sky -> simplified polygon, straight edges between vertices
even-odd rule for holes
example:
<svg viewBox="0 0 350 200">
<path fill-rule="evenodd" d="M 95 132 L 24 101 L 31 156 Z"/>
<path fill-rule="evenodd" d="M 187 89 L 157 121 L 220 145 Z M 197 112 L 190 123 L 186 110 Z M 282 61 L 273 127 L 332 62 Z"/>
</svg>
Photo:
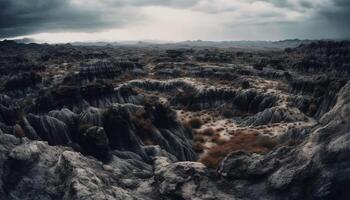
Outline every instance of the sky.
<svg viewBox="0 0 350 200">
<path fill-rule="evenodd" d="M 0 0 L 0 38 L 32 38 L 41 42 L 58 43 L 79 41 L 83 42 L 92 41 L 108 41 L 149 40 L 172 41 L 197 40 L 225 41 L 232 40 L 278 40 L 299 38 L 300 39 L 348 39 L 350 35 L 350 0 Z"/>
</svg>

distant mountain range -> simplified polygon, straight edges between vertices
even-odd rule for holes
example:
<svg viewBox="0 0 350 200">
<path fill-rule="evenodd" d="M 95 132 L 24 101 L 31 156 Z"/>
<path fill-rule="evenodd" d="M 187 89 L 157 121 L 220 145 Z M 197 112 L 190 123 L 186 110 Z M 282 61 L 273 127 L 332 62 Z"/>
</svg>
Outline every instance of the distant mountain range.
<svg viewBox="0 0 350 200">
<path fill-rule="evenodd" d="M 76 46 L 108 46 L 112 47 L 125 46 L 153 47 L 168 48 L 184 48 L 201 47 L 206 48 L 204 47 L 229 48 L 241 48 L 264 49 L 270 49 L 293 48 L 297 47 L 303 44 L 309 44 L 318 40 L 309 40 L 291 39 L 288 40 L 274 41 L 212 41 L 194 40 L 190 40 L 178 42 L 172 42 L 151 40 L 137 41 L 131 41 L 109 42 L 73 42 L 68 44 Z M 33 43 L 38 42 L 30 38 L 25 38 L 21 39 L 14 40 L 18 43 Z"/>
<path fill-rule="evenodd" d="M 77 46 L 123 46 L 128 45 L 144 47 L 153 46 L 168 48 L 180 48 L 203 47 L 207 47 L 228 48 L 232 47 L 241 48 L 293 48 L 298 46 L 302 44 L 307 44 L 312 42 L 315 40 L 306 40 L 292 39 L 294 40 L 272 41 L 204 41 L 200 40 L 190 41 L 173 42 L 151 41 L 134 41 L 112 42 L 74 42 L 69 44 Z"/>
<path fill-rule="evenodd" d="M 209 47 L 228 48 L 232 47 L 243 48 L 293 48 L 298 46 L 302 44 L 307 44 L 313 42 L 312 40 L 306 40 L 292 39 L 294 40 L 273 41 L 224 41 L 220 42 L 210 41 L 203 41 L 199 40 L 195 41 L 187 41 L 176 43 L 176 45 L 198 47 Z"/>
</svg>

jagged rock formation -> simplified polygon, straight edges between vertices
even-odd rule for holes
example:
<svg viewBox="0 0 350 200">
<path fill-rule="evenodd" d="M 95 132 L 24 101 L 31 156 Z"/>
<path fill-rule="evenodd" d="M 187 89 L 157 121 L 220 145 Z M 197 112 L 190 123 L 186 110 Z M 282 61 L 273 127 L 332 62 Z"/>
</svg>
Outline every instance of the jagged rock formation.
<svg viewBox="0 0 350 200">
<path fill-rule="evenodd" d="M 253 116 L 247 119 L 243 122 L 247 125 L 251 125 L 256 126 L 269 124 L 283 122 L 291 122 L 306 121 L 308 120 L 306 116 L 300 111 L 298 109 L 294 109 L 283 107 L 274 107 L 266 109 L 264 111 L 260 112 Z"/>
<path fill-rule="evenodd" d="M 267 94 L 261 94 L 255 90 L 242 90 L 244 91 L 227 89 L 205 88 L 197 88 L 191 83 L 182 80 L 166 81 L 144 80 L 146 81 L 132 81 L 127 83 L 126 86 L 132 87 L 141 88 L 148 91 L 154 91 L 171 94 L 178 94 L 174 97 L 170 97 L 170 103 L 175 106 L 180 105 L 191 109 L 198 110 L 213 107 L 218 107 L 224 104 L 232 104 L 232 106 L 239 110 L 255 113 L 276 105 L 279 97 Z"/>
<path fill-rule="evenodd" d="M 21 73 L 14 76 L 9 77 L 7 81 L 5 82 L 3 86 L 6 91 L 15 90 L 20 90 L 24 89 L 28 87 L 32 87 L 36 85 L 37 84 L 41 83 L 42 79 L 43 78 L 39 75 L 33 72 L 30 73 L 26 72 L 25 73 Z"/>
<path fill-rule="evenodd" d="M 110 84 L 96 82 L 98 83 L 92 83 L 79 87 L 71 85 L 63 85 L 56 88 L 51 88 L 43 92 L 35 101 L 35 105 L 32 106 L 32 111 L 36 113 L 41 113 L 56 109 L 60 109 L 66 107 L 75 112 L 79 113 L 85 110 L 90 106 L 98 107 L 103 108 L 111 106 L 115 103 L 128 103 L 139 104 L 145 99 L 130 87 L 126 86 L 122 86 L 115 88 Z"/>
<path fill-rule="evenodd" d="M 19 44 L 9 41 L 0 42 L 0 199 L 164 199 L 168 200 L 271 199 L 347 199 L 349 195 L 349 170 L 350 118 L 349 42 L 318 42 L 283 51 L 203 48 L 170 49 L 154 47 L 117 47 L 79 47 L 71 45 L 57 45 Z M 191 123 L 198 123 L 196 129 Z"/>
<path fill-rule="evenodd" d="M 136 188 L 140 182 L 136 178 L 130 179 L 130 171 L 137 171 L 142 174 L 146 173 L 139 170 L 137 167 L 122 159 L 116 157 L 114 162 L 118 163 L 118 165 L 111 164 L 106 166 L 92 158 L 85 157 L 69 148 L 49 146 L 47 143 L 41 142 L 26 141 L 25 143 L 19 145 L 19 140 L 9 135 L 0 135 L 0 139 L 2 147 L 1 152 L 2 158 L 1 167 L 1 172 L 2 178 L 0 195 L 1 199 L 132 199 L 147 199 L 141 194 L 137 194 L 131 191 L 132 187 Z M 144 192 L 148 192 L 146 187 Z"/>
<path fill-rule="evenodd" d="M 319 118 L 324 114 L 330 110 L 335 103 L 336 99 L 336 95 L 342 87 L 346 84 L 347 80 L 346 78 L 337 78 L 327 77 L 323 75 L 322 76 L 318 76 L 310 78 L 300 78 L 294 79 L 290 81 L 290 87 L 291 93 L 293 93 L 302 96 L 297 96 L 294 101 L 297 107 L 306 113 L 317 118 Z"/>
<path fill-rule="evenodd" d="M 233 197 L 220 191 L 210 177 L 210 173 L 206 167 L 202 163 L 190 162 L 183 162 L 171 163 L 167 158 L 163 157 L 158 157 L 155 161 L 155 165 L 154 174 L 157 186 L 158 191 L 162 198 L 169 199 L 201 199 L 205 200 L 214 199 L 233 199 Z"/>
<path fill-rule="evenodd" d="M 208 177 L 206 168 L 203 164 L 187 162 L 173 163 L 165 157 L 155 157 L 155 164 L 154 178 L 149 177 L 153 174 L 151 166 L 136 160 L 132 162 L 130 160 L 114 154 L 111 162 L 107 165 L 87 157 L 75 152 L 69 148 L 49 146 L 46 142 L 26 141 L 22 144 L 14 136 L 1 134 L 0 137 L 0 143 L 3 147 L 0 152 L 2 156 L 1 169 L 2 178 L 0 182 L 1 187 L 0 196 L 3 199 L 106 199 L 154 199 L 163 198 L 168 199 L 179 198 L 190 199 L 194 198 L 205 199 L 232 199 L 228 195 L 222 194 L 213 190 L 201 192 L 210 186 L 215 187 Z"/>
<path fill-rule="evenodd" d="M 225 104 L 230 105 L 236 109 L 247 112 L 255 113 L 276 105 L 277 103 L 278 97 L 272 95 L 266 94 L 261 94 L 255 90 L 245 90 L 241 91 L 222 89 L 214 89 L 210 88 L 201 90 L 196 93 L 184 94 L 179 94 L 173 99 L 172 103 L 176 105 L 179 104 L 186 107 L 192 109 L 197 110 L 213 107 L 217 107 L 221 106 Z"/>
<path fill-rule="evenodd" d="M 247 188 L 245 197 L 251 198 L 288 199 L 345 199 L 348 193 L 348 185 L 349 177 L 346 175 L 349 168 L 347 152 L 349 141 L 347 134 L 349 130 L 349 116 L 350 90 L 350 81 L 342 89 L 337 96 L 337 103 L 331 110 L 322 117 L 318 126 L 314 127 L 302 143 L 296 147 L 281 147 L 264 156 L 242 152 L 235 152 L 229 155 L 221 164 L 219 171 L 223 176 L 231 180 L 248 180 Z M 300 188 L 301 183 L 309 183 L 304 185 Z M 293 191 L 288 193 L 282 191 Z"/>
<path fill-rule="evenodd" d="M 162 81 L 152 80 L 135 80 L 127 83 L 127 86 L 133 87 L 140 88 L 151 91 L 157 91 L 165 93 L 171 93 L 181 91 L 196 91 L 197 89 L 191 83 L 181 80 Z"/>
<path fill-rule="evenodd" d="M 126 61 L 122 62 L 111 62 L 107 60 L 92 60 L 89 62 L 85 63 L 80 66 L 80 70 L 78 75 L 80 80 L 81 79 L 89 79 L 90 81 L 97 78 L 107 78 L 112 79 L 118 76 L 127 71 L 131 71 L 137 69 L 142 69 L 142 67 L 139 63 L 127 62 Z"/>
<path fill-rule="evenodd" d="M 302 60 L 294 64 L 293 68 L 301 71 L 308 72 L 321 72 L 334 73 L 335 71 L 339 74 L 349 74 L 349 59 L 347 55 L 349 54 L 349 42 L 347 41 L 340 42 L 326 41 L 318 41 L 320 42 L 315 42 L 308 45 L 302 45 L 294 50 L 295 56 L 302 55 Z"/>
<path fill-rule="evenodd" d="M 285 71 L 280 70 L 272 70 L 267 68 L 263 70 L 259 70 L 252 68 L 242 68 L 238 66 L 234 65 L 229 67 L 221 67 L 213 65 L 214 66 L 199 66 L 189 63 L 182 64 L 174 63 L 165 63 L 167 64 L 162 64 L 155 66 L 155 74 L 162 77 L 169 77 L 174 78 L 183 77 L 208 78 L 215 80 L 239 80 L 241 75 L 247 75 L 263 77 L 273 79 L 283 79 Z"/>
<path fill-rule="evenodd" d="M 183 127 L 177 120 L 175 116 L 170 109 L 160 104 L 154 105 L 147 105 L 145 108 L 131 104 L 117 104 L 105 110 L 94 108 L 90 108 L 80 114 L 79 115 L 67 109 L 63 109 L 59 111 L 50 111 L 48 115 L 44 115 L 38 116 L 33 114 L 29 114 L 23 119 L 24 135 L 31 139 L 47 140 L 50 145 L 67 145 L 90 155 L 94 155 L 98 158 L 104 157 L 104 153 L 109 154 L 109 149 L 114 149 L 133 152 L 142 157 L 146 161 L 150 159 L 143 146 L 145 142 L 160 146 L 164 150 L 174 155 L 180 160 L 192 160 L 196 159 L 196 155 L 191 147 L 191 132 Z M 8 133 L 12 134 L 13 130 L 12 126 L 3 124 L 4 130 L 9 130 Z"/>
</svg>

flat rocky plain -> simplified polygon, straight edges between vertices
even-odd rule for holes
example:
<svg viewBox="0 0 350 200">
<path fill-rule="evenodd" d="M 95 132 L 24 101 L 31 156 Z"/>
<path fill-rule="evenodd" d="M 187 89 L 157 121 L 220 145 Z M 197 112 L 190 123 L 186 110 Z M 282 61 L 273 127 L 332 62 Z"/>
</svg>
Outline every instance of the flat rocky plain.
<svg viewBox="0 0 350 200">
<path fill-rule="evenodd" d="M 301 45 L 295 48 L 171 47 L 159 45 L 89 46 L 34 44 L 21 44 L 7 40 L 0 43 L 0 199 L 22 200 L 71 199 L 150 199 L 198 200 L 251 199 L 349 199 L 350 192 L 350 42 L 320 41 Z"/>
</svg>

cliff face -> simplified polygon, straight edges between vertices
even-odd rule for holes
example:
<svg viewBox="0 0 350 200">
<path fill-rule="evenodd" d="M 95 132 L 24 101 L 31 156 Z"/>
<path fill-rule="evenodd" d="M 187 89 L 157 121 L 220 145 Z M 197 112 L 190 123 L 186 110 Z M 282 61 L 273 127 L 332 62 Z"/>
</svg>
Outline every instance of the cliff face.
<svg viewBox="0 0 350 200">
<path fill-rule="evenodd" d="M 350 84 L 347 68 L 348 43 L 337 44 L 320 42 L 284 51 L 241 51 L 222 49 L 165 50 L 154 48 L 118 48 L 36 45 L 0 44 L 0 92 L 0 199 L 195 199 L 346 199 L 349 195 L 350 171 Z M 323 64 L 318 66 L 301 61 L 311 58 Z M 331 67 L 341 62 L 341 67 Z"/>
</svg>

